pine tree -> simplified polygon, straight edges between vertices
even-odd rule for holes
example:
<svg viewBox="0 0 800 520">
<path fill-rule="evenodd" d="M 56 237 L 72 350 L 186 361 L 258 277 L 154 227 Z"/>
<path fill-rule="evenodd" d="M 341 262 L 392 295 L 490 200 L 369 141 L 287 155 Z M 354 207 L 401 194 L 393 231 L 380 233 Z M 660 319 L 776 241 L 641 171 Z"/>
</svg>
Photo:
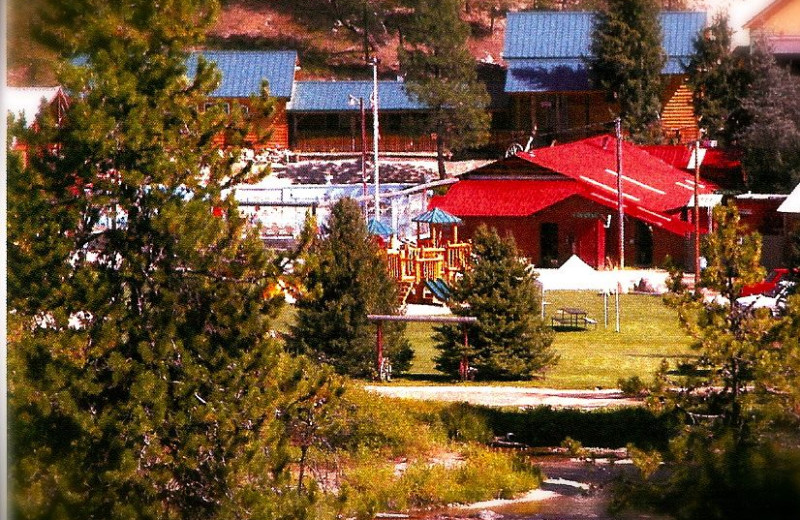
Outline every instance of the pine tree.
<svg viewBox="0 0 800 520">
<path fill-rule="evenodd" d="M 653 140 L 661 109 L 660 97 L 663 89 L 661 74 L 665 61 L 665 55 L 661 45 L 661 29 L 658 17 L 660 8 L 655 0 L 609 0 L 606 7 L 598 12 L 591 42 L 590 74 L 595 86 L 608 94 L 609 100 L 618 102 L 623 126 L 634 141 L 643 142 Z"/>
<path fill-rule="evenodd" d="M 745 56 L 735 55 L 731 50 L 731 38 L 732 34 L 726 14 L 719 14 L 714 21 L 694 43 L 695 52 L 686 68 L 688 76 L 688 84 L 692 88 L 694 109 L 701 127 L 707 132 L 706 136 L 711 139 L 721 140 L 725 144 L 730 144 L 743 123 L 742 101 L 753 78 L 750 70 L 749 61 Z"/>
<path fill-rule="evenodd" d="M 765 193 L 789 193 L 800 181 L 800 80 L 776 64 L 765 41 L 759 41 L 756 46 L 751 61 L 752 72 L 754 79 L 742 103 L 745 114 L 745 126 L 738 134 L 739 142 L 744 150 L 743 165 L 747 187 L 753 191 Z"/>
<path fill-rule="evenodd" d="M 61 82 L 72 95 L 70 107 L 62 122 L 46 116 L 37 121 L 37 130 L 21 135 L 30 144 L 29 165 L 25 168 L 13 157 L 9 171 L 9 306 L 15 316 L 9 363 L 9 423 L 12 435 L 13 510 L 17 518 L 239 518 L 256 511 L 264 518 L 303 518 L 307 497 L 287 492 L 291 454 L 287 431 L 274 414 L 293 396 L 279 348 L 268 337 L 269 318 L 277 312 L 278 301 L 263 299 L 264 288 L 278 275 L 276 265 L 222 188 L 254 177 L 247 168 L 233 174 L 230 167 L 238 153 L 221 153 L 211 142 L 221 131 L 239 139 L 248 132 L 239 115 L 200 109 L 220 78 L 212 66 L 201 62 L 190 78 L 185 68 L 188 48 L 197 43 L 216 12 L 216 2 L 185 0 L 124 2 L 62 0 L 49 2 L 43 33 L 65 55 Z"/>
<path fill-rule="evenodd" d="M 474 235 L 474 263 L 453 288 L 451 309 L 455 315 L 477 317 L 479 322 L 467 329 L 468 344 L 465 349 L 463 328 L 455 326 L 436 327 L 435 342 L 440 354 L 436 359 L 437 369 L 456 377 L 464 359 L 477 371 L 477 377 L 484 379 L 531 379 L 557 362 L 558 357 L 552 350 L 553 334 L 540 317 L 539 291 L 535 284 L 535 277 L 528 273 L 520 260 L 512 237 L 502 240 L 494 230 L 488 230 L 484 225 Z"/>
<path fill-rule="evenodd" d="M 435 134 L 438 166 L 440 178 L 446 177 L 445 155 L 451 151 L 480 146 L 488 140 L 489 116 L 486 108 L 490 101 L 484 85 L 477 80 L 476 64 L 466 45 L 470 27 L 459 18 L 461 1 L 457 0 L 415 0 L 412 4 L 415 11 L 402 30 L 402 42 L 398 50 L 401 68 L 407 82 L 408 90 L 425 105 L 431 109 L 424 129 Z"/>
<path fill-rule="evenodd" d="M 332 206 L 327 226 L 328 232 L 312 248 L 302 273 L 306 294 L 297 303 L 297 318 L 287 342 L 290 351 L 306 354 L 331 365 L 340 373 L 358 377 L 372 377 L 376 375 L 376 326 L 368 321 L 367 314 L 394 314 L 397 310 L 397 290 L 394 282 L 389 276 L 386 262 L 373 238 L 369 235 L 359 205 L 351 199 L 342 199 Z M 402 371 L 408 368 L 413 354 L 403 335 L 404 328 L 399 324 L 391 326 L 384 326 L 385 355 L 389 357 L 395 371 Z"/>
<path fill-rule="evenodd" d="M 647 479 L 624 486 L 618 500 L 648 506 L 682 519 L 716 518 L 720 519 L 773 518 L 791 518 L 800 505 L 800 484 L 796 477 L 800 468 L 800 452 L 797 448 L 797 435 L 800 422 L 800 394 L 796 388 L 800 371 L 800 296 L 790 297 L 786 315 L 775 319 L 764 309 L 753 312 L 734 303 L 742 285 L 761 278 L 763 271 L 759 266 L 760 236 L 749 234 L 741 225 L 735 207 L 715 207 L 715 226 L 703 248 L 710 265 L 703 274 L 703 284 L 725 296 L 721 301 L 704 302 L 697 300 L 685 303 L 680 310 L 682 322 L 694 339 L 695 356 L 682 360 L 672 371 L 666 361 L 662 365 L 656 390 L 649 403 L 657 412 L 670 412 L 677 424 L 668 459 L 672 465 L 665 478 Z"/>
</svg>

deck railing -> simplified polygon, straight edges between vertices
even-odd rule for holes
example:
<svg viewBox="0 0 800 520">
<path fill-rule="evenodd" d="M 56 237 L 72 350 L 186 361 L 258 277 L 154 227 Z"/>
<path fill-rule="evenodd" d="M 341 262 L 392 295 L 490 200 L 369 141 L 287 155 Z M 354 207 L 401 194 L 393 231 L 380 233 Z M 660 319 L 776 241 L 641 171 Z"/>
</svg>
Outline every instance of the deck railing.
<svg viewBox="0 0 800 520">
<path fill-rule="evenodd" d="M 448 282 L 452 282 L 457 273 L 469 267 L 469 260 L 472 247 L 470 243 L 449 243 L 442 247 L 417 247 L 407 244 L 398 249 L 391 249 L 386 251 L 389 274 L 396 280 L 420 283 L 428 279 L 436 279 L 441 278 Z"/>
</svg>

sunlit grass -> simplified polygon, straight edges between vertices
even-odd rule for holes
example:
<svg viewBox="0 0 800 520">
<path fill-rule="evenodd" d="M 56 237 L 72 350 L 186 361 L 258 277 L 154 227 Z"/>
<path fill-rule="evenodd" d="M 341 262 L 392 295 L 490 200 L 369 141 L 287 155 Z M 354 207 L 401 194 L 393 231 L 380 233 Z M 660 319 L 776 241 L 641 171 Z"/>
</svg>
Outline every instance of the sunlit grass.
<svg viewBox="0 0 800 520">
<path fill-rule="evenodd" d="M 580 307 L 598 322 L 596 329 L 555 333 L 554 349 L 561 355 L 560 362 L 540 379 L 520 384 L 568 389 L 595 388 L 616 388 L 618 379 L 636 376 L 649 381 L 663 358 L 672 358 L 691 354 L 690 339 L 680 327 L 676 311 L 664 305 L 660 297 L 628 294 L 620 296 L 620 333 L 615 332 L 615 308 L 613 295 L 608 297 L 608 327 L 604 325 L 603 297 L 593 292 L 565 291 L 555 291 L 546 293 L 546 322 L 550 324 L 550 316 L 560 307 Z M 437 354 L 432 338 L 434 325 L 427 323 L 409 323 L 406 334 L 415 352 L 415 358 L 407 377 L 395 378 L 394 384 L 401 384 L 406 381 L 416 383 L 442 383 L 442 374 L 435 369 L 434 359 Z M 279 319 L 279 330 L 285 330 L 293 315 L 293 309 L 288 306 Z"/>
</svg>

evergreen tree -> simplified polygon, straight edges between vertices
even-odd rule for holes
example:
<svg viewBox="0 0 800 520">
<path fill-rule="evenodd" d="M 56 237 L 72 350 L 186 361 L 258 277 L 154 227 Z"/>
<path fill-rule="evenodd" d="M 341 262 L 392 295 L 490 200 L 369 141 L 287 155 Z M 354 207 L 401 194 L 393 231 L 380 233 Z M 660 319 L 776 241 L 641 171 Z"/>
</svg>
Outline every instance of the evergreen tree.
<svg viewBox="0 0 800 520">
<path fill-rule="evenodd" d="M 464 360 L 473 368 L 477 369 L 477 377 L 484 379 L 531 379 L 557 362 L 558 356 L 552 351 L 553 332 L 544 323 L 539 314 L 541 303 L 535 283 L 535 275 L 531 275 L 520 261 L 513 238 L 501 239 L 496 232 L 483 226 L 474 235 L 473 265 L 455 285 L 452 292 L 451 309 L 456 316 L 476 316 L 478 323 L 467 328 L 468 346 L 464 346 L 464 329 L 457 326 L 436 327 L 436 348 L 441 352 L 436 359 L 437 370 L 456 376 Z"/>
<path fill-rule="evenodd" d="M 726 14 L 719 14 L 714 21 L 694 43 L 695 52 L 686 68 L 688 83 L 693 92 L 693 101 L 695 113 L 698 117 L 700 126 L 706 130 L 708 138 L 720 140 L 725 144 L 731 143 L 742 124 L 742 101 L 753 78 L 749 66 L 749 61 L 746 56 L 736 55 L 731 51 L 731 31 Z"/>
<path fill-rule="evenodd" d="M 36 130 L 20 136 L 31 146 L 27 168 L 12 156 L 9 172 L 9 304 L 13 317 L 13 343 L 9 350 L 9 423 L 12 434 L 13 513 L 19 518 L 239 518 L 252 515 L 262 518 L 303 518 L 307 497 L 288 492 L 290 445 L 285 427 L 274 416 L 287 400 L 298 399 L 278 347 L 267 335 L 270 317 L 277 312 L 279 301 L 263 299 L 264 288 L 277 276 L 276 265 L 222 188 L 254 177 L 247 168 L 233 174 L 230 167 L 238 153 L 221 153 L 211 142 L 221 131 L 241 139 L 247 132 L 239 115 L 200 109 L 220 78 L 213 68 L 203 61 L 189 78 L 184 50 L 197 43 L 216 12 L 216 2 L 181 0 L 114 3 L 98 0 L 50 1 L 43 33 L 65 56 L 61 82 L 73 97 L 62 122 L 46 115 L 37 121 Z M 82 65 L 69 65 L 79 55 Z"/>
<path fill-rule="evenodd" d="M 661 71 L 665 63 L 665 54 L 661 46 L 661 29 L 659 21 L 659 6 L 655 0 L 609 0 L 606 7 L 598 12 L 591 42 L 590 74 L 595 86 L 608 94 L 609 100 L 618 102 L 623 126 L 634 141 L 643 142 L 653 140 L 660 115 L 663 86 Z"/>
<path fill-rule="evenodd" d="M 800 80 L 776 64 L 765 41 L 761 41 L 756 44 L 752 59 L 752 72 L 754 79 L 742 103 L 745 113 L 746 125 L 738 135 L 740 144 L 744 150 L 743 165 L 746 177 L 745 182 L 751 190 L 764 193 L 789 193 L 800 181 Z"/>
<path fill-rule="evenodd" d="M 489 103 L 489 98 L 484 85 L 477 80 L 476 64 L 468 49 L 469 26 L 459 18 L 460 0 L 413 0 L 414 12 L 402 30 L 401 44 L 398 50 L 401 69 L 406 78 L 408 91 L 431 110 L 424 129 L 435 134 L 439 176 L 443 178 L 447 175 L 444 160 L 446 154 L 453 150 L 460 150 L 484 144 L 488 138 L 489 116 L 486 109 Z"/>
<path fill-rule="evenodd" d="M 800 422 L 800 396 L 796 381 L 800 373 L 800 296 L 790 297 L 785 317 L 774 318 L 764 309 L 753 312 L 734 303 L 743 284 L 760 279 L 764 271 L 759 267 L 760 236 L 748 234 L 741 225 L 734 207 L 717 207 L 714 212 L 715 228 L 704 245 L 704 253 L 709 259 L 709 266 L 703 274 L 703 284 L 725 296 L 721 302 L 687 301 L 680 310 L 682 322 L 695 341 L 696 356 L 684 360 L 672 371 L 665 362 L 660 372 L 657 390 L 648 403 L 657 411 L 673 413 L 678 424 L 668 459 L 673 465 L 666 479 L 649 479 L 626 486 L 619 497 L 621 502 L 649 506 L 681 519 L 744 519 L 756 516 L 774 519 L 793 518 L 800 507 L 800 484 L 796 477 L 800 468 L 800 452 L 797 448 L 797 435 Z"/>
<path fill-rule="evenodd" d="M 331 365 L 340 373 L 358 377 L 376 376 L 376 326 L 367 319 L 367 314 L 393 314 L 397 312 L 397 290 L 394 282 L 389 276 L 387 266 L 377 244 L 369 234 L 358 204 L 351 199 L 341 199 L 331 208 L 327 235 L 319 239 L 313 247 L 301 275 L 307 292 L 297 303 L 297 318 L 287 342 L 288 349 L 296 353 L 304 353 Z M 413 353 L 403 335 L 404 327 L 400 324 L 384 324 L 385 356 L 390 357 L 394 370 L 401 371 L 408 369 Z"/>
</svg>

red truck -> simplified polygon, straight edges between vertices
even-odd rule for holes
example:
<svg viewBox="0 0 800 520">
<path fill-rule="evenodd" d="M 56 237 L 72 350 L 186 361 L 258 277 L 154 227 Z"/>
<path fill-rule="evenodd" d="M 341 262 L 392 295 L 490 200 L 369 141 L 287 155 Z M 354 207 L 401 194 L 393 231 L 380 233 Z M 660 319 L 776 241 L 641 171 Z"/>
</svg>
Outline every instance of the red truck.
<svg viewBox="0 0 800 520">
<path fill-rule="evenodd" d="M 747 285 L 742 288 L 740 295 L 742 297 L 754 295 L 763 294 L 775 288 L 779 282 L 790 274 L 790 269 L 786 268 L 776 268 L 771 270 L 763 281 Z"/>
</svg>

